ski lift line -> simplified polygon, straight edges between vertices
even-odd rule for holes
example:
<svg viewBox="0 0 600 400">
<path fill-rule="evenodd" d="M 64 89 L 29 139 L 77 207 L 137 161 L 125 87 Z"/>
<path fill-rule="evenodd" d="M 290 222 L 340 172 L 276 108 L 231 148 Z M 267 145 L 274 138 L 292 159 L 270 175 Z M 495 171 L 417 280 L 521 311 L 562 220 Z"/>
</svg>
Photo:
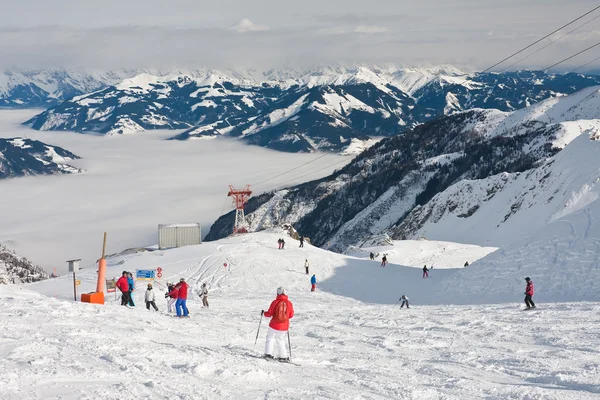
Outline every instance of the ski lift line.
<svg viewBox="0 0 600 400">
<path fill-rule="evenodd" d="M 503 72 L 525 60 L 532 56 L 536 54 L 558 41 L 588 24 L 599 18 L 600 18 L 600 14 L 597 16 L 582 24 L 568 32 L 554 40 L 551 41 L 544 46 L 530 54 L 526 56 L 511 64 L 499 72 Z"/>
<path fill-rule="evenodd" d="M 292 179 L 299 179 L 306 176 L 310 175 L 335 166 L 349 161 L 346 158 L 345 160 L 329 165 L 315 171 L 310 172 L 306 174 L 298 176 Z M 283 182 L 275 184 L 266 187 L 261 190 L 265 191 L 267 189 L 281 185 L 291 182 L 291 180 L 286 181 L 288 182 Z"/>
<path fill-rule="evenodd" d="M 600 42 L 597 43 L 583 50 L 564 59 L 544 69 L 544 71 L 546 71 L 569 60 L 581 54 L 590 50 L 591 49 L 596 47 L 600 45 Z"/>
<path fill-rule="evenodd" d="M 561 30 L 579 20 L 599 9 L 600 5 L 582 15 L 573 20 L 550 33 L 532 43 L 507 57 L 482 71 L 482 72 L 486 72 L 499 65 L 516 55 L 517 55 L 532 47 Z"/>
<path fill-rule="evenodd" d="M 571 72 L 576 72 L 589 65 L 596 61 L 600 60 L 600 57 L 598 57 L 580 66 Z"/>
<path fill-rule="evenodd" d="M 295 170 L 300 168 L 326 156 L 330 153 L 326 153 L 322 155 L 305 163 L 293 168 L 289 170 L 264 180 L 253 184 L 253 186 L 256 186 L 262 183 L 267 182 L 271 180 L 284 175 Z"/>
<path fill-rule="evenodd" d="M 321 164 L 323 163 L 319 163 L 317 164 L 305 169 L 303 169 L 297 172 L 298 173 L 310 174 L 315 172 L 319 169 L 324 168 L 326 168 L 331 165 L 331 163 Z M 297 178 L 293 174 L 291 177 L 287 177 L 281 182 L 284 183 L 295 179 Z M 277 183 L 272 183 L 270 184 L 264 185 L 259 185 L 255 186 L 255 188 L 259 188 L 262 186 L 271 187 L 269 186 L 277 185 Z"/>
</svg>

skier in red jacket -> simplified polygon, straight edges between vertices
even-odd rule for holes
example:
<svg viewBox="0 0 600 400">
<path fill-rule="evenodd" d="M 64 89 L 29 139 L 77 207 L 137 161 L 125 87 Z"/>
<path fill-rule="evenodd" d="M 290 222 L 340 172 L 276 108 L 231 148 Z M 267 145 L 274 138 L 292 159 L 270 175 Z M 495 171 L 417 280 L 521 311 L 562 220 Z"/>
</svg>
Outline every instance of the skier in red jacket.
<svg viewBox="0 0 600 400">
<path fill-rule="evenodd" d="M 184 278 L 180 278 L 180 283 L 175 286 L 174 291 L 177 291 L 177 300 L 175 305 L 176 311 L 178 317 L 188 317 L 189 313 L 186 303 L 187 301 L 187 293 L 189 286 L 186 282 Z"/>
<path fill-rule="evenodd" d="M 293 304 L 289 301 L 284 288 L 280 286 L 277 290 L 277 297 L 271 304 L 267 312 L 261 311 L 264 316 L 271 319 L 266 339 L 265 349 L 265 353 L 264 357 L 268 359 L 273 359 L 273 349 L 275 343 L 280 357 L 276 358 L 280 361 L 289 361 L 289 354 L 286 350 L 285 342 L 286 334 L 289 328 L 289 319 L 293 318 L 294 314 Z"/>
<path fill-rule="evenodd" d="M 535 308 L 537 308 L 536 307 L 532 299 L 532 297 L 534 294 L 534 288 L 533 281 L 528 277 L 525 278 L 525 279 L 527 283 L 525 293 L 525 303 L 527 307 L 526 309 Z"/>
<path fill-rule="evenodd" d="M 121 305 L 124 306 L 128 305 L 131 300 L 129 288 L 128 277 L 128 273 L 127 271 L 123 271 L 122 276 L 117 280 L 116 284 L 117 288 L 121 291 L 122 295 L 122 301 Z"/>
</svg>

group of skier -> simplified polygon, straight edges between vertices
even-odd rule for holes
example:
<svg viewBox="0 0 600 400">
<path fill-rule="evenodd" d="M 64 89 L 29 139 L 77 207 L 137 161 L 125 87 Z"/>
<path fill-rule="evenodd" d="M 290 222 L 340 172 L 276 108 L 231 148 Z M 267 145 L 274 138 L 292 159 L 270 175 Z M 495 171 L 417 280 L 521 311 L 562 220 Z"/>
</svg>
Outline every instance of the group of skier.
<svg viewBox="0 0 600 400">
<path fill-rule="evenodd" d="M 278 243 L 279 249 L 284 249 L 285 244 L 285 240 L 283 238 L 279 238 L 281 239 L 278 239 Z"/>
</svg>

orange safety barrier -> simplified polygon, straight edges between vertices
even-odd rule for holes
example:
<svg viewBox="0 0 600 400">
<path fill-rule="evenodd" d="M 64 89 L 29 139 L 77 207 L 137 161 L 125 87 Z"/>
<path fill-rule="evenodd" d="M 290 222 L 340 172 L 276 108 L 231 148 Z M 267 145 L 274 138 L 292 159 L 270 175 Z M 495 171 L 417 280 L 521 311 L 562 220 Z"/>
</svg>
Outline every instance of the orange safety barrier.
<svg viewBox="0 0 600 400">
<path fill-rule="evenodd" d="M 81 302 L 91 303 L 96 304 L 104 304 L 104 292 L 91 292 L 93 293 L 82 294 L 81 297 Z"/>
</svg>

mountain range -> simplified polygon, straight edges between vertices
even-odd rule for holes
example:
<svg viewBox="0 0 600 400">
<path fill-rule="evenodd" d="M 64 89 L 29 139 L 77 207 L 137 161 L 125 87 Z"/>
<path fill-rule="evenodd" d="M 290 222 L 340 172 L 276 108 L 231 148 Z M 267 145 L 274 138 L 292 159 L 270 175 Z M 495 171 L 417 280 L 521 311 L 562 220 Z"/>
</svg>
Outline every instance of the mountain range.
<svg viewBox="0 0 600 400">
<path fill-rule="evenodd" d="M 18 256 L 12 251 L 0 244 L 0 284 L 27 283 L 40 281 L 49 278 L 48 274 L 40 267 L 35 265 L 26 259 Z"/>
<path fill-rule="evenodd" d="M 34 175 L 67 174 L 79 173 L 81 170 L 66 163 L 79 158 L 78 156 L 62 148 L 56 146 L 52 146 L 39 141 L 20 137 L 13 138 L 0 138 L 0 179 Z"/>
<path fill-rule="evenodd" d="M 556 75 L 538 71 L 524 71 L 501 73 L 469 73 L 450 67 L 422 68 L 362 67 L 324 69 L 302 72 L 279 70 L 266 71 L 258 80 L 251 72 L 203 70 L 167 75 L 143 73 L 89 93 L 76 96 L 53 107 L 26 122 L 36 130 L 71 130 L 79 132 L 113 135 L 134 133 L 152 129 L 178 129 L 184 132 L 172 135 L 176 140 L 213 139 L 222 136 L 230 136 L 251 144 L 289 152 L 342 151 L 350 146 L 373 138 L 399 135 L 435 118 L 473 108 L 496 109 L 502 111 L 514 111 L 548 98 L 563 96 L 600 83 L 600 77 L 575 74 Z"/>
<path fill-rule="evenodd" d="M 328 177 L 279 191 L 262 194 L 250 199 L 246 209 L 251 231 L 290 223 L 301 233 L 310 238 L 313 244 L 341 252 L 371 236 L 386 233 L 395 239 L 427 238 L 477 244 L 505 245 L 582 206 L 597 198 L 600 173 L 597 161 L 600 133 L 600 87 L 590 87 L 572 95 L 550 98 L 520 110 L 509 112 L 479 109 L 458 112 L 418 126 L 398 136 L 382 140 L 358 156 L 349 164 Z M 229 213 L 215 222 L 206 239 L 211 240 L 229 235 L 233 224 L 233 214 Z"/>
</svg>

